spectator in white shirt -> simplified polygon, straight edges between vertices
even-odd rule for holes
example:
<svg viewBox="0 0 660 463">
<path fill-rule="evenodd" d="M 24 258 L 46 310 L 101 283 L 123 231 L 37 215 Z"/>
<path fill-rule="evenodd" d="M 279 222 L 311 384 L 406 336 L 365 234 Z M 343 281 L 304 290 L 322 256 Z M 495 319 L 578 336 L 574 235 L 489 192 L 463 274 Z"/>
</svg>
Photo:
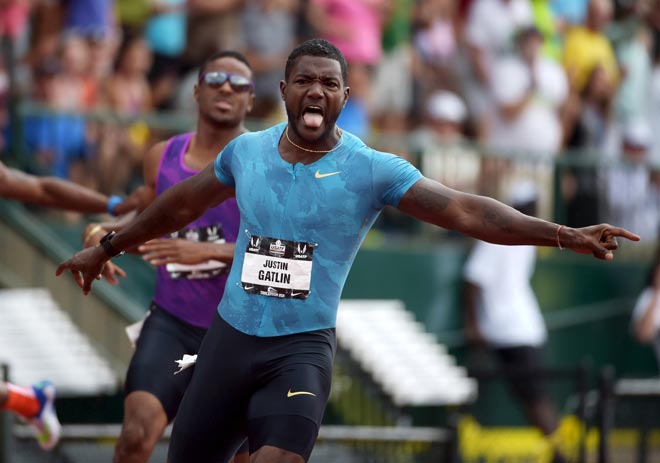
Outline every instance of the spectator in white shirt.
<svg viewBox="0 0 660 463">
<path fill-rule="evenodd" d="M 490 77 L 495 65 L 499 60 L 513 52 L 514 48 L 514 39 L 517 29 L 533 25 L 533 12 L 529 0 L 480 0 L 473 3 L 469 11 L 465 32 L 465 41 L 467 45 L 468 72 L 464 81 L 466 95 L 471 114 L 475 116 L 477 124 L 477 135 L 480 140 L 484 140 L 490 129 L 491 117 L 494 109 L 491 94 L 489 90 L 491 85 Z"/>
<path fill-rule="evenodd" d="M 543 36 L 534 26 L 522 29 L 517 36 L 517 54 L 499 61 L 495 66 L 491 79 L 491 91 L 496 107 L 492 130 L 487 140 L 487 145 L 492 149 L 516 153 L 533 160 L 535 180 L 539 186 L 539 216 L 547 219 L 551 218 L 552 204 L 552 166 L 549 161 L 557 154 L 561 147 L 563 137 L 560 113 L 568 96 L 568 82 L 564 70 L 558 63 L 542 54 Z M 515 165 L 505 174 L 510 178 L 516 179 L 519 175 Z M 499 182 L 508 183 L 507 178 L 501 178 Z M 522 169 L 529 170 L 529 166 L 522 165 Z"/>
<path fill-rule="evenodd" d="M 623 130 L 622 143 L 622 158 L 620 162 L 608 168 L 605 177 L 604 187 L 605 209 L 602 215 L 606 220 L 618 223 L 640 235 L 643 241 L 649 243 L 655 242 L 658 237 L 658 227 L 660 223 L 660 211 L 657 206 L 657 185 L 651 182 L 652 175 L 649 160 L 649 154 L 652 141 L 651 128 L 647 122 L 641 119 L 629 122 Z"/>
</svg>

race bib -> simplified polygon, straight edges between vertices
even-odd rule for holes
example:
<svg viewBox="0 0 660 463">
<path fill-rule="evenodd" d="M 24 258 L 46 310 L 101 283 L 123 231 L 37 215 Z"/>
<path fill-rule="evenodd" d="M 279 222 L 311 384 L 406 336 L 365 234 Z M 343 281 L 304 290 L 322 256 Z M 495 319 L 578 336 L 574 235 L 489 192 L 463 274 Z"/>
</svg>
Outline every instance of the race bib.
<svg viewBox="0 0 660 463">
<path fill-rule="evenodd" d="M 313 251 L 316 244 L 304 242 L 299 242 L 252 235 L 249 240 L 244 257 L 241 279 L 242 288 L 248 293 L 283 298 L 305 299 L 309 296 L 311 280 Z"/>
<path fill-rule="evenodd" d="M 226 272 L 229 269 L 226 263 L 215 260 L 210 260 L 199 264 L 190 265 L 175 263 L 170 263 L 166 264 L 166 269 L 172 279 L 206 279 L 213 278 Z M 178 238 L 198 242 L 209 242 L 221 244 L 225 242 L 220 225 L 213 225 L 204 227 L 187 229 L 172 233 L 170 236 L 173 240 Z"/>
</svg>

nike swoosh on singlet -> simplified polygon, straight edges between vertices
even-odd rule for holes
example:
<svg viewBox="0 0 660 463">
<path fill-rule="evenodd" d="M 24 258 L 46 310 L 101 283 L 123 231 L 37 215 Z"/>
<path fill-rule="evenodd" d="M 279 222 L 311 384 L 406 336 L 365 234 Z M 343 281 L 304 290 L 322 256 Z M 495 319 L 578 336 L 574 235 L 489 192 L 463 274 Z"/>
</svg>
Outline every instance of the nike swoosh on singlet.
<svg viewBox="0 0 660 463">
<path fill-rule="evenodd" d="M 307 395 L 316 396 L 314 393 L 306 391 L 297 391 L 293 392 L 289 389 L 288 393 L 287 391 L 287 396 L 288 398 L 299 395 Z"/>
<path fill-rule="evenodd" d="M 320 173 L 320 171 L 318 169 L 315 174 L 315 178 L 320 179 L 334 175 L 341 173 L 341 171 L 332 172 L 328 173 Z"/>
</svg>

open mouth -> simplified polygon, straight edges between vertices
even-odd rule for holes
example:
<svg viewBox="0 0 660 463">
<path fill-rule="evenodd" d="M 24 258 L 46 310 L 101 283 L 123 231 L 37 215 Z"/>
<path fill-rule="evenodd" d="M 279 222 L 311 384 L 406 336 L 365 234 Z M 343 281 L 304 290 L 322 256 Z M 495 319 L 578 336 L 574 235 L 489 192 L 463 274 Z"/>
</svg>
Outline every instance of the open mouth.
<svg viewBox="0 0 660 463">
<path fill-rule="evenodd" d="M 302 117 L 304 123 L 307 128 L 315 129 L 320 127 L 322 125 L 324 116 L 322 108 L 315 106 L 308 106 L 303 110 Z"/>
</svg>

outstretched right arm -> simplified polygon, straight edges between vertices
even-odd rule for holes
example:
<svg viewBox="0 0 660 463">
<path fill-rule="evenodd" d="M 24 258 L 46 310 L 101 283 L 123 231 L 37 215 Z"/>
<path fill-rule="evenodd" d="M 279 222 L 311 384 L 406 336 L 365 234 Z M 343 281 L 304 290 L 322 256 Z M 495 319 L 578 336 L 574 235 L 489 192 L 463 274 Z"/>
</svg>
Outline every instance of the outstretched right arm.
<svg viewBox="0 0 660 463">
<path fill-rule="evenodd" d="M 111 246 L 120 251 L 128 249 L 155 238 L 180 229 L 204 213 L 207 209 L 220 203 L 234 194 L 234 189 L 224 186 L 216 177 L 213 164 L 209 164 L 206 168 L 194 176 L 173 186 L 162 194 L 148 207 L 132 221 L 118 232 L 111 241 Z M 88 294 L 94 281 L 101 272 L 105 263 L 109 258 L 102 247 L 97 246 L 81 251 L 60 265 L 55 273 L 59 275 L 66 270 L 70 270 L 84 294 Z"/>
</svg>

